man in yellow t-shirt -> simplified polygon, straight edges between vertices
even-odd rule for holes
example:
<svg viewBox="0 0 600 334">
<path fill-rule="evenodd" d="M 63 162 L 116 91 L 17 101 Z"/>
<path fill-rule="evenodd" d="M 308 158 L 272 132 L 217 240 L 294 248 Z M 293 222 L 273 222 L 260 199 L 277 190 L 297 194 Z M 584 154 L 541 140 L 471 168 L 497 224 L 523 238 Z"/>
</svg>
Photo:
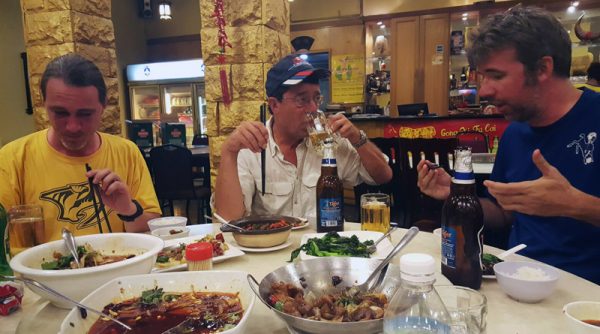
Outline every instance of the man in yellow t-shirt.
<svg viewBox="0 0 600 334">
<path fill-rule="evenodd" d="M 98 233 L 101 227 L 103 232 L 107 232 L 109 222 L 113 232 L 140 232 L 148 230 L 147 220 L 160 216 L 161 212 L 146 164 L 137 146 L 124 138 L 98 132 L 103 111 L 106 106 L 106 86 L 101 73 L 92 62 L 76 54 L 68 54 L 54 59 L 47 66 L 41 79 L 41 90 L 50 125 L 48 129 L 36 132 L 5 145 L 0 151 L 0 203 L 7 209 L 16 204 L 38 204 L 43 206 L 45 223 L 45 241 L 61 239 L 61 229 L 65 227 L 77 235 Z M 100 213 L 101 224 L 99 227 L 88 178 L 92 178 L 93 182 L 98 188 L 108 216 L 108 223 Z M 86 162 L 92 169 L 86 173 Z"/>
</svg>

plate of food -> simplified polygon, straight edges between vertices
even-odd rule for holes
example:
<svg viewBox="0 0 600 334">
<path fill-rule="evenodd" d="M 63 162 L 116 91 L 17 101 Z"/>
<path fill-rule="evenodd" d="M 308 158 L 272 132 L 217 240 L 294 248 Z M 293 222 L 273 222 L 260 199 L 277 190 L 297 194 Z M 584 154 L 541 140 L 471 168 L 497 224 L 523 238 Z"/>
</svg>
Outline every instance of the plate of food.
<svg viewBox="0 0 600 334">
<path fill-rule="evenodd" d="M 132 333 L 162 333 L 176 326 L 181 333 L 189 332 L 189 327 L 181 328 L 180 324 L 185 322 L 195 328 L 197 332 L 220 332 L 224 334 L 244 333 L 255 302 L 255 297 L 246 280 L 247 273 L 238 271 L 194 271 L 194 272 L 135 275 L 116 278 L 99 287 L 82 300 L 83 304 L 104 312 L 133 328 Z M 62 322 L 59 332 L 64 334 L 87 333 L 122 333 L 126 331 L 118 324 L 100 318 L 94 313 L 82 314 L 78 308 L 73 308 Z"/>
<path fill-rule="evenodd" d="M 394 247 L 388 238 L 383 239 L 376 247 L 375 252 L 369 252 L 369 247 L 384 234 L 380 232 L 368 231 L 345 231 L 343 232 L 315 233 L 308 233 L 303 235 L 301 241 L 301 246 L 292 252 L 291 260 L 298 256 L 303 260 L 327 256 L 358 257 L 380 259 L 384 259 Z"/>
<path fill-rule="evenodd" d="M 186 266 L 185 253 L 185 247 L 189 244 L 199 242 L 210 242 L 213 246 L 213 263 L 217 263 L 232 258 L 244 255 L 243 251 L 236 247 L 224 242 L 223 235 L 220 233 L 214 236 L 212 234 L 191 236 L 184 238 L 169 240 L 165 241 L 165 247 L 158 253 L 157 260 L 151 272 L 165 272 L 185 270 Z"/>
</svg>

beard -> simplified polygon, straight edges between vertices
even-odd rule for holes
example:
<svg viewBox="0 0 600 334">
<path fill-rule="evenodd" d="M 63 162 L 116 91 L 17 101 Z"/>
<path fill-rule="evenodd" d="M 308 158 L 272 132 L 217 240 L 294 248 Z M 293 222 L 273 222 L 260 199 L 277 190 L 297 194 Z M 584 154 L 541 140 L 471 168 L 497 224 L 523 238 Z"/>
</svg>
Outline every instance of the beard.
<svg viewBox="0 0 600 334">
<path fill-rule="evenodd" d="M 87 145 L 88 144 L 89 140 L 83 138 L 77 141 L 73 140 L 65 140 L 65 138 L 60 138 L 60 142 L 63 147 L 69 151 L 76 152 L 82 151 Z"/>
<path fill-rule="evenodd" d="M 534 106 L 516 105 L 503 105 L 511 110 L 503 115 L 507 120 L 519 122 L 528 122 L 537 117 L 539 111 Z"/>
</svg>

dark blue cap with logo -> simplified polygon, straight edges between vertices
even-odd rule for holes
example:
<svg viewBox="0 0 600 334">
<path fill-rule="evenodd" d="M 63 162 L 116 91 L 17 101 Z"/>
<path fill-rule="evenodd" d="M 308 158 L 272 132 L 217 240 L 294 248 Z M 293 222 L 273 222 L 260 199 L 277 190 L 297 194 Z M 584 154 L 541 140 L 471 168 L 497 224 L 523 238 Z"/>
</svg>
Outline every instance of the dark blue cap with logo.
<svg viewBox="0 0 600 334">
<path fill-rule="evenodd" d="M 274 96 L 280 87 L 285 86 L 293 86 L 298 84 L 310 77 L 315 77 L 318 79 L 327 78 L 331 73 L 327 70 L 313 67 L 310 63 L 303 59 L 299 55 L 293 54 L 283 58 L 270 69 L 267 74 L 267 80 L 265 85 L 267 96 Z"/>
</svg>

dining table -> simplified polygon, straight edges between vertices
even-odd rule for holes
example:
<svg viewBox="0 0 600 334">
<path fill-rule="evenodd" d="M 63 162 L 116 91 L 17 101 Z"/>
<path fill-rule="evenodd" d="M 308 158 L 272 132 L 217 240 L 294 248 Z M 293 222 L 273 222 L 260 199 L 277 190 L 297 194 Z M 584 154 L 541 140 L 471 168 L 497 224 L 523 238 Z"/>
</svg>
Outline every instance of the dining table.
<svg viewBox="0 0 600 334">
<path fill-rule="evenodd" d="M 487 297 L 487 333 L 491 334 L 500 333 L 505 334 L 516 333 L 569 333 L 568 327 L 562 309 L 565 304 L 575 301 L 590 300 L 600 301 L 600 289 L 598 285 L 562 270 L 558 270 L 560 274 L 556 289 L 553 294 L 541 302 L 532 304 L 519 302 L 509 297 L 503 292 L 495 279 L 484 279 L 479 291 Z M 6 317 L 0 316 L 0 333 L 24 333 L 31 334 L 58 333 L 61 323 L 69 311 L 55 307 L 26 288 L 21 309 Z M 250 273 L 260 280 L 275 269 L 287 265 L 291 251 L 299 247 L 303 234 L 316 232 L 314 226 L 310 225 L 302 229 L 293 230 L 288 241 L 290 245 L 285 248 L 268 252 L 246 252 L 245 255 L 214 264 L 213 270 L 236 270 Z M 249 321 L 245 334 L 273 333 L 278 334 L 289 333 L 285 323 L 257 298 L 253 309 L 250 314 Z M 440 269 L 441 241 L 439 236 L 426 232 L 420 232 L 391 262 L 397 265 L 402 254 L 417 252 L 433 255 Z M 220 224 L 189 225 L 192 235 L 199 235 L 220 233 Z M 406 229 L 398 229 L 391 234 L 391 243 L 396 244 L 406 232 Z M 347 222 L 344 226 L 345 231 L 360 231 L 360 224 Z M 484 252 L 498 255 L 502 250 L 484 245 Z M 530 261 L 534 260 L 516 254 L 511 256 L 506 260 Z M 228 244 L 236 246 L 231 233 L 224 233 L 225 240 Z"/>
</svg>

